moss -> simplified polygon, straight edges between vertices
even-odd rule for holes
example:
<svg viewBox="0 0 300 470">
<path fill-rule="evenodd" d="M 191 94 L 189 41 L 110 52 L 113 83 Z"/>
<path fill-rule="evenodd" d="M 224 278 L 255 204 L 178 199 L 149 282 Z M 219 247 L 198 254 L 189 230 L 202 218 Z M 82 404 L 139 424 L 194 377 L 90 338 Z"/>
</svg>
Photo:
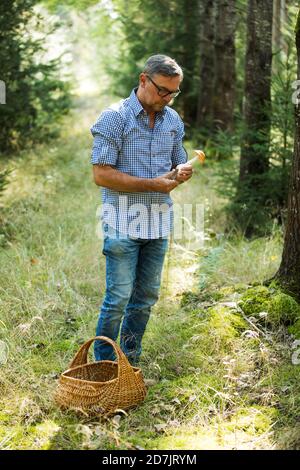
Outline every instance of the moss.
<svg viewBox="0 0 300 470">
<path fill-rule="evenodd" d="M 1 410 L 0 415 L 0 430 L 1 428 L 1 424 L 7 424 L 11 422 L 12 420 L 11 415 L 4 411 L 3 413 Z"/>
<path fill-rule="evenodd" d="M 268 431 L 273 423 L 276 419 L 278 415 L 278 411 L 274 408 L 270 407 L 256 406 L 252 406 L 248 407 L 240 408 L 231 418 L 230 422 L 227 425 L 225 422 L 225 426 L 228 431 L 236 431 L 237 429 L 247 431 L 248 434 L 256 435 L 260 435 Z"/>
<path fill-rule="evenodd" d="M 182 293 L 182 295 L 180 305 L 181 307 L 185 307 L 191 304 L 197 303 L 200 301 L 199 294 L 194 292 L 188 291 L 186 291 Z"/>
<path fill-rule="evenodd" d="M 273 297 L 271 299 L 268 303 L 267 310 L 269 314 L 268 318 L 271 323 L 275 325 L 281 323 L 285 324 L 289 324 L 294 322 L 300 318 L 300 307 L 294 298 L 284 293 L 280 292 Z"/>
<path fill-rule="evenodd" d="M 167 429 L 165 434 L 159 437 L 152 441 L 151 446 L 149 444 L 148 448 L 151 449 L 170 450 L 168 449 L 177 450 L 203 450 L 209 448 L 214 448 L 216 439 L 212 430 L 210 430 L 208 438 L 208 431 L 206 427 L 198 427 L 190 426 L 189 428 Z"/>
<path fill-rule="evenodd" d="M 265 304 L 269 301 L 271 297 L 271 293 L 267 287 L 263 286 L 259 286 L 252 288 L 248 289 L 242 297 L 241 299 L 242 303 L 241 306 L 245 314 L 249 316 L 256 316 L 265 309 Z"/>
<path fill-rule="evenodd" d="M 283 292 L 277 291 L 273 288 L 268 288 L 264 286 L 260 286 L 250 289 L 241 297 L 241 306 L 245 314 L 249 316 L 253 316 L 267 324 L 274 326 L 278 326 L 280 324 L 284 324 L 289 325 L 296 321 L 300 316 L 300 306 L 294 298 Z M 261 316 L 260 312 L 266 312 L 267 316 Z"/>
<path fill-rule="evenodd" d="M 293 335 L 296 337 L 294 338 L 300 339 L 300 319 L 298 319 L 294 324 L 288 327 L 288 332 Z"/>
<path fill-rule="evenodd" d="M 248 287 L 246 284 L 240 283 L 236 283 L 238 284 L 235 284 L 234 288 L 235 292 L 240 293 L 242 293 L 246 291 Z"/>
<path fill-rule="evenodd" d="M 35 354 L 30 354 L 32 355 L 28 356 L 28 361 L 30 361 L 30 366 L 33 373 L 38 376 L 42 374 L 49 374 L 55 372 L 60 372 L 60 365 L 57 360 L 57 353 L 56 355 L 52 357 L 48 356 L 47 361 L 40 355 L 39 354 L 33 355 Z"/>
<path fill-rule="evenodd" d="M 223 287 L 219 289 L 219 293 L 222 297 L 223 298 L 234 293 L 235 292 L 235 288 L 232 286 L 227 286 Z"/>
<path fill-rule="evenodd" d="M 216 302 L 217 302 L 223 299 L 223 297 L 222 293 L 218 292 L 220 291 L 214 291 L 216 292 L 212 292 L 211 297 L 212 300 Z"/>
<path fill-rule="evenodd" d="M 221 287 L 220 291 L 224 297 L 225 296 L 230 295 L 235 293 L 236 289 L 235 286 L 226 286 L 222 288 Z"/>
<path fill-rule="evenodd" d="M 217 341 L 213 343 L 215 348 L 219 344 L 217 343 L 225 345 L 231 344 L 234 338 L 240 335 L 241 330 L 247 329 L 247 325 L 244 319 L 238 314 L 234 312 L 230 309 L 226 307 L 221 306 L 211 307 L 208 311 L 209 317 L 208 323 L 205 328 L 206 332 L 203 332 L 209 335 L 213 335 Z"/>
<path fill-rule="evenodd" d="M 77 349 L 75 348 L 79 346 L 77 346 L 74 344 L 74 340 L 72 339 L 64 339 L 62 340 L 56 341 L 52 343 L 51 347 L 51 351 L 54 352 L 59 351 L 64 352 L 68 352 L 69 350 L 71 354 L 72 353 Z"/>
</svg>

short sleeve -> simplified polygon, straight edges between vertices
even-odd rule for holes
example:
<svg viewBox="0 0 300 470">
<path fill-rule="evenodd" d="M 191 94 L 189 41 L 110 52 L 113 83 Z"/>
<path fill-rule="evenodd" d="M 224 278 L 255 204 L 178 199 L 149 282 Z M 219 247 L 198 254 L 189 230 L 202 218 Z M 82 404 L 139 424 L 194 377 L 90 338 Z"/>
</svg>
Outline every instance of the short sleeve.
<svg viewBox="0 0 300 470">
<path fill-rule="evenodd" d="M 179 164 L 186 163 L 187 159 L 187 153 L 183 146 L 183 138 L 185 134 L 184 129 L 184 125 L 182 121 L 178 115 L 178 124 L 177 131 L 175 136 L 173 149 L 172 154 L 172 166 L 173 168 L 177 166 Z"/>
<path fill-rule="evenodd" d="M 119 153 L 122 147 L 123 126 L 124 127 L 122 116 L 114 110 L 109 109 L 102 112 L 98 120 L 91 128 L 91 132 L 94 138 L 91 156 L 91 163 L 94 164 L 115 166 L 116 165 Z"/>
</svg>

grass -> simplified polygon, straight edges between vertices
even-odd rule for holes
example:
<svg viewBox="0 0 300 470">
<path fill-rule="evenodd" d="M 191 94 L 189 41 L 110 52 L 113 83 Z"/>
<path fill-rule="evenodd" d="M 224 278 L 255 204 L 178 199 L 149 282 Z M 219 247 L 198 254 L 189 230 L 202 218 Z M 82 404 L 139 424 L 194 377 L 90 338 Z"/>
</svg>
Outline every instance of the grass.
<svg viewBox="0 0 300 470">
<path fill-rule="evenodd" d="M 212 162 L 199 169 L 191 182 L 178 188 L 174 194 L 175 202 L 205 202 L 205 244 L 197 247 L 171 242 L 164 269 L 160 300 L 155 307 L 145 335 L 142 367 L 145 377 L 155 380 L 144 403 L 119 419 L 92 419 L 59 410 L 53 402 L 52 396 L 58 376 L 68 365 L 80 345 L 94 334 L 98 311 L 104 289 L 104 260 L 101 254 L 101 241 L 96 238 L 96 212 L 99 202 L 99 192 L 92 182 L 89 160 L 91 141 L 87 130 L 97 115 L 86 107 L 67 120 L 60 139 L 25 152 L 10 163 L 14 170 L 12 180 L 3 198 L 1 236 L 0 340 L 8 346 L 8 358 L 0 366 L 0 449 L 252 449 L 299 448 L 300 434 L 297 418 L 299 411 L 299 367 L 291 364 L 291 338 L 283 325 L 273 331 L 258 325 L 259 334 L 242 316 L 236 306 L 250 284 L 260 284 L 275 272 L 280 261 L 282 242 L 280 230 L 275 226 L 271 237 L 247 241 L 239 234 L 224 235 L 224 201 L 214 191 L 215 174 Z"/>
</svg>

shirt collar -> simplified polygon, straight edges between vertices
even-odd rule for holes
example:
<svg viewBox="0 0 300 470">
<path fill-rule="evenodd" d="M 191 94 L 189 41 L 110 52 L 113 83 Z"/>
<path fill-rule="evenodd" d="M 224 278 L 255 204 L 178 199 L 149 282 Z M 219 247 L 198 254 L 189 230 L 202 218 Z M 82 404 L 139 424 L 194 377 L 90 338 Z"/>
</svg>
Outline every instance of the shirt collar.
<svg viewBox="0 0 300 470">
<path fill-rule="evenodd" d="M 141 113 L 144 109 L 142 105 L 136 95 L 137 90 L 138 88 L 137 87 L 133 89 L 129 97 L 129 103 L 134 112 L 135 116 L 136 116 Z M 164 116 L 165 112 L 166 112 L 166 108 L 165 107 L 162 111 L 155 113 L 158 114 L 160 116 Z"/>
</svg>

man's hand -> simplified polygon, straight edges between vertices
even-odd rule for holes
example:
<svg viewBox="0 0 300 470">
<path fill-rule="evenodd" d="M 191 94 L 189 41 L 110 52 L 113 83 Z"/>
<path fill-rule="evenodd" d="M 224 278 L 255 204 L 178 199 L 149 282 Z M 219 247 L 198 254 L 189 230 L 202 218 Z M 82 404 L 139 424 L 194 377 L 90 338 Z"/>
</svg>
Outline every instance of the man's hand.
<svg viewBox="0 0 300 470">
<path fill-rule="evenodd" d="M 179 182 L 175 179 L 171 179 L 171 176 L 175 174 L 175 170 L 172 171 L 162 176 L 152 179 L 153 186 L 153 190 L 158 191 L 156 192 L 168 193 L 178 186 Z"/>
<path fill-rule="evenodd" d="M 176 181 L 181 182 L 179 183 L 187 181 L 192 177 L 193 172 L 193 168 L 191 164 L 187 162 L 187 163 L 177 165 L 176 168 L 177 173 L 176 176 Z"/>
</svg>

